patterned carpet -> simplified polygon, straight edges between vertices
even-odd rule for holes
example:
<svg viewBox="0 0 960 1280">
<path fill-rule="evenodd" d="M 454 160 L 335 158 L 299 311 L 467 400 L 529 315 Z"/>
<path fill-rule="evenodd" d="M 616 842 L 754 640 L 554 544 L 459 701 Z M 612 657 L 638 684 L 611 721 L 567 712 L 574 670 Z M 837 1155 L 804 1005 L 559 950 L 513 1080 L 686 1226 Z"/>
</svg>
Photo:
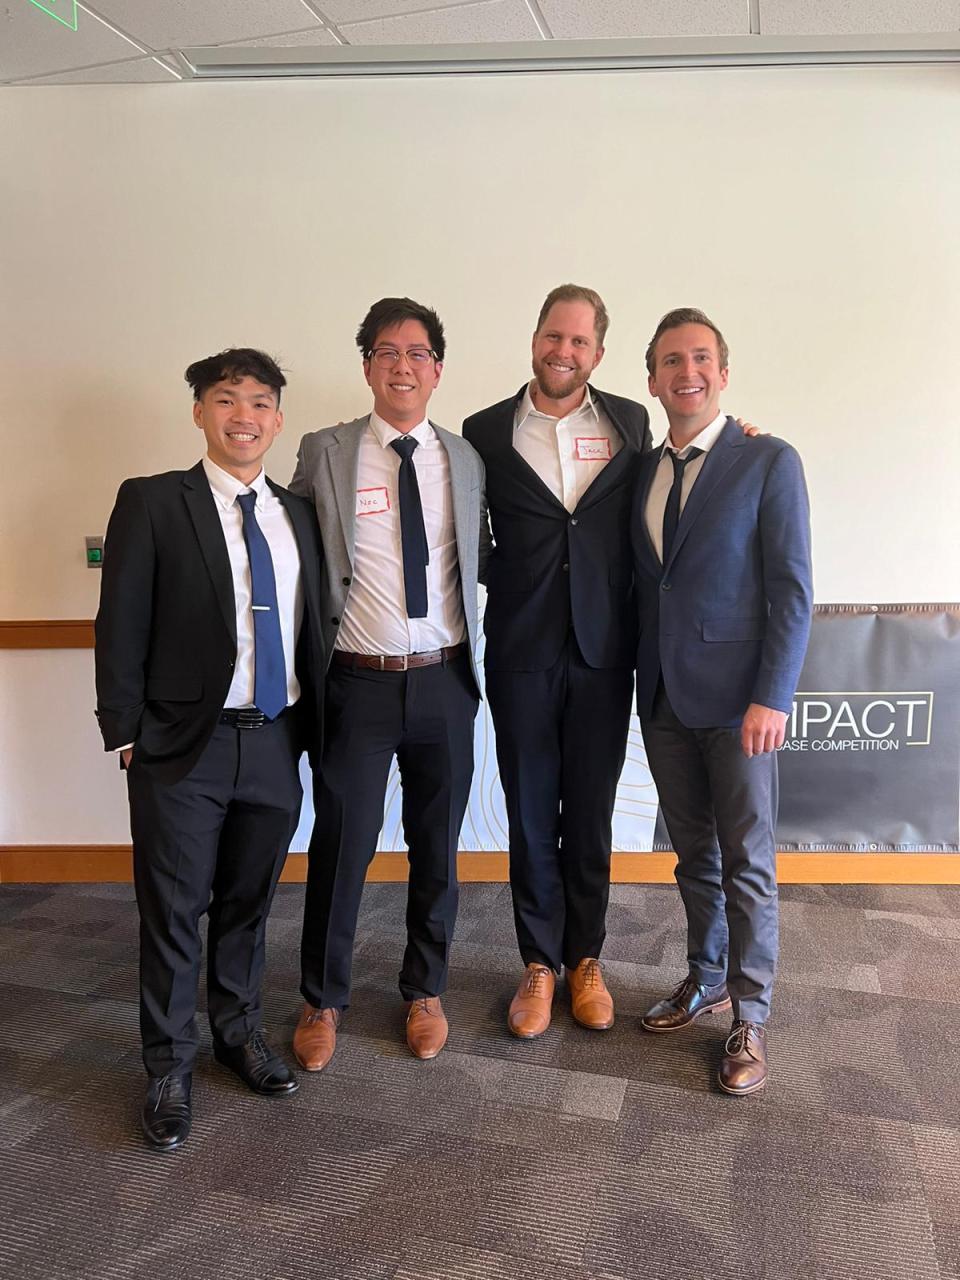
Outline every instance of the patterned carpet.
<svg viewBox="0 0 960 1280">
<path fill-rule="evenodd" d="M 766 1092 L 750 1099 L 727 1099 L 712 1083 L 727 1014 L 672 1037 L 642 1034 L 638 1015 L 684 973 L 682 916 L 675 889 L 661 886 L 614 887 L 604 960 L 617 1005 L 616 1027 L 602 1035 L 573 1025 L 562 993 L 550 1031 L 539 1042 L 518 1042 L 504 1028 L 506 1005 L 518 976 L 508 890 L 499 884 L 465 886 L 449 991 L 450 1041 L 437 1061 L 419 1064 L 404 1049 L 397 976 L 404 886 L 368 886 L 356 959 L 354 996 L 332 1065 L 289 1099 L 258 1099 L 210 1060 L 208 1038 L 194 1084 L 194 1129 L 181 1151 L 160 1155 L 144 1148 L 136 1121 L 142 1090 L 135 1005 L 137 920 L 130 886 L 3 886 L 0 899 L 0 1274 L 13 1280 L 248 1280 L 894 1280 L 960 1280 L 960 983 L 955 975 L 960 939 L 960 889 L 792 886 L 782 889 L 782 965 L 769 1041 L 773 1076 Z M 298 1012 L 297 946 L 302 888 L 282 887 L 270 926 L 266 1004 L 271 1035 L 286 1045 Z"/>
</svg>

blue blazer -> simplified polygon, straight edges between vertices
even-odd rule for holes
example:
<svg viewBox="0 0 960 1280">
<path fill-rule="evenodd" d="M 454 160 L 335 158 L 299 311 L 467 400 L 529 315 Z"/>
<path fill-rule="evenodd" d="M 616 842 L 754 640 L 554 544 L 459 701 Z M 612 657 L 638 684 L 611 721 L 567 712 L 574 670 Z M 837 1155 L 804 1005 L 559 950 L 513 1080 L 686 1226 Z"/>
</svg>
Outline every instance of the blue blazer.
<svg viewBox="0 0 960 1280">
<path fill-rule="evenodd" d="M 715 445 L 709 451 L 683 510 L 667 564 L 661 565 L 647 532 L 644 514 L 648 493 L 661 455 L 658 449 L 642 460 L 635 496 L 631 528 L 640 630 L 637 651 L 637 706 L 640 717 L 649 715 L 661 670 L 670 703 L 681 722 L 690 728 L 737 727 L 751 702 L 789 713 L 805 654 L 812 610 L 812 583 L 808 500 L 800 457 L 788 443 L 770 436 L 747 438 L 729 417 Z"/>
</svg>

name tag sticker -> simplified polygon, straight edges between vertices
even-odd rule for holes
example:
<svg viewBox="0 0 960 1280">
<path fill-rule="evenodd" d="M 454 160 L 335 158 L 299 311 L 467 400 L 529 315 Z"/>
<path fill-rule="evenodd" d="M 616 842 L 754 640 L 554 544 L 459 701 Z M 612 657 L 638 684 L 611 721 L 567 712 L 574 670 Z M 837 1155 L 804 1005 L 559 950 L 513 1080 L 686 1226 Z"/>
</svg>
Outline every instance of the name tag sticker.
<svg viewBox="0 0 960 1280">
<path fill-rule="evenodd" d="M 604 437 L 595 438 L 587 437 L 575 437 L 575 455 L 577 460 L 588 461 L 606 461 L 611 459 L 611 441 Z"/>
<path fill-rule="evenodd" d="M 389 490 L 385 487 L 372 487 L 357 490 L 356 516 L 363 516 L 383 513 L 390 510 Z"/>
</svg>

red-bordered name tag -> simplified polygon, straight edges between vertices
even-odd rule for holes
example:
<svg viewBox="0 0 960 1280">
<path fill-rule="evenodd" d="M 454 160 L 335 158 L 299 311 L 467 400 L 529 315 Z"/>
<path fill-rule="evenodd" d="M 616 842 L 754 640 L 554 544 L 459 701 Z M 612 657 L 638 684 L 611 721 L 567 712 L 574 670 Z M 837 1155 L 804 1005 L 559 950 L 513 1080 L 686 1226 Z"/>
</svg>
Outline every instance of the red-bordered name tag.
<svg viewBox="0 0 960 1280">
<path fill-rule="evenodd" d="M 575 455 L 577 460 L 588 461 L 606 461 L 611 459 L 611 441 L 605 437 L 575 437 Z"/>
<path fill-rule="evenodd" d="M 390 510 L 389 490 L 385 486 L 357 489 L 356 516 L 364 516 L 383 513 Z"/>
</svg>

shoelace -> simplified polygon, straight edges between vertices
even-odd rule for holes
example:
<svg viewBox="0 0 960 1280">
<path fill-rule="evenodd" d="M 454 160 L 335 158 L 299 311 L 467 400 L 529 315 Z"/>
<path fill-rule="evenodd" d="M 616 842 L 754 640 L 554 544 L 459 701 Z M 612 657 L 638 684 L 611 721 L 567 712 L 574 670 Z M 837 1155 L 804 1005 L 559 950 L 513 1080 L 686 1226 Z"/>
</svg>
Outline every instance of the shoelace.
<svg viewBox="0 0 960 1280">
<path fill-rule="evenodd" d="M 599 987 L 602 982 L 599 960 L 592 959 L 587 962 L 583 969 L 583 983 L 584 987 Z"/>
<path fill-rule="evenodd" d="M 428 998 L 418 998 L 413 1000 L 408 1014 L 408 1018 L 416 1012 L 422 1012 L 428 1014 L 432 1013 L 428 1006 Z"/>
<path fill-rule="evenodd" d="M 550 970 L 543 966 L 538 966 L 527 971 L 526 989 L 525 994 L 534 997 L 539 997 L 542 993 L 541 989 L 545 982 Z"/>
<path fill-rule="evenodd" d="M 670 1001 L 682 1001 L 689 995 L 700 990 L 699 984 L 688 974 L 675 988 L 671 994 Z"/>
<path fill-rule="evenodd" d="M 337 1024 L 337 1011 L 330 1008 L 313 1008 L 310 1014 L 306 1017 L 305 1022 L 306 1026 L 311 1026 L 318 1022 L 330 1021 L 335 1027 Z M 325 1018 L 324 1014 L 330 1014 L 331 1018 Z"/>
<path fill-rule="evenodd" d="M 250 1050 L 254 1052 L 262 1061 L 266 1061 L 271 1055 L 262 1031 L 256 1031 L 248 1042 Z"/>
<path fill-rule="evenodd" d="M 734 1026 L 725 1044 L 725 1054 L 735 1056 L 748 1050 L 751 1034 L 758 1039 L 762 1039 L 763 1031 L 761 1026 L 747 1021 L 737 1021 Z"/>
</svg>

